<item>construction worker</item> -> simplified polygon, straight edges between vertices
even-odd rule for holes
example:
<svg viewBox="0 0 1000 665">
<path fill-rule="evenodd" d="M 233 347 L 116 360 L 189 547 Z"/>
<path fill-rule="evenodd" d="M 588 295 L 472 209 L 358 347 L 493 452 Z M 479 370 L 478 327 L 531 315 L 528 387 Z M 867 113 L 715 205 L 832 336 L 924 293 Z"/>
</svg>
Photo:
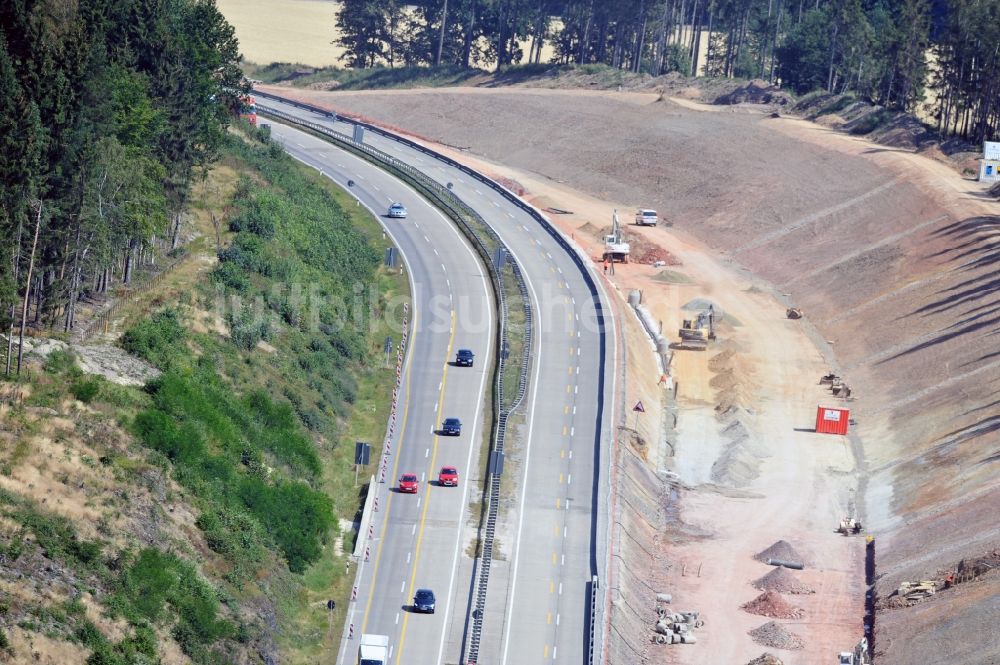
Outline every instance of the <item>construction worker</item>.
<svg viewBox="0 0 1000 665">
<path fill-rule="evenodd" d="M 950 573 L 946 577 L 944 583 L 944 589 L 950 589 L 954 582 L 954 574 Z"/>
</svg>

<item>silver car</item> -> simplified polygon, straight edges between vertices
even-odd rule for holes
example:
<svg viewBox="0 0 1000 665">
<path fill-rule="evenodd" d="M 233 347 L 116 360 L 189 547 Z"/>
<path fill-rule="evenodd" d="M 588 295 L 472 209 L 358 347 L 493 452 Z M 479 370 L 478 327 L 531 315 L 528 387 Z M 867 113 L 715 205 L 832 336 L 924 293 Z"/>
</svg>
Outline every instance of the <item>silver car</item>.
<svg viewBox="0 0 1000 665">
<path fill-rule="evenodd" d="M 387 217 L 394 218 L 407 218 L 407 211 L 404 205 L 398 202 L 392 204 L 388 209 Z"/>
</svg>

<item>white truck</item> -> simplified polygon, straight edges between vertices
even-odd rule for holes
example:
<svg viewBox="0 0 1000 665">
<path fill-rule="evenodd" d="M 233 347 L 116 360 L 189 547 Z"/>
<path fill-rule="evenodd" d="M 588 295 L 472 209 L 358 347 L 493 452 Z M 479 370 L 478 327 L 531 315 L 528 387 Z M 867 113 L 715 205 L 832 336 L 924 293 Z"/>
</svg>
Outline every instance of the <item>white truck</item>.
<svg viewBox="0 0 1000 665">
<path fill-rule="evenodd" d="M 388 653 L 389 637 L 384 635 L 368 634 L 362 634 L 360 639 L 359 656 L 359 665 L 388 665 Z"/>
</svg>

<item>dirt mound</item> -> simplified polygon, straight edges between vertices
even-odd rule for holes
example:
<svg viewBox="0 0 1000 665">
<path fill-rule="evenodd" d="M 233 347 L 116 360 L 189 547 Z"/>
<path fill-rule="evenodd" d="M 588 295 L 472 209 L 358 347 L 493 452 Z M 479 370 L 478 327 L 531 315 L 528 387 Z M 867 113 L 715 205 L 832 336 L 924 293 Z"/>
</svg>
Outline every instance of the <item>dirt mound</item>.
<svg viewBox="0 0 1000 665">
<path fill-rule="evenodd" d="M 712 357 L 709 361 L 708 366 L 711 372 L 719 372 L 723 371 L 731 366 L 731 361 L 736 352 L 732 349 L 727 349 Z"/>
<path fill-rule="evenodd" d="M 782 106 L 790 104 L 792 100 L 786 93 L 762 80 L 756 79 L 728 93 L 721 95 L 715 99 L 714 103 L 718 105 L 729 105 L 745 103 L 756 104 L 771 104 Z"/>
<path fill-rule="evenodd" d="M 773 654 L 765 652 L 764 654 L 748 662 L 747 665 L 783 665 L 783 662 Z"/>
<path fill-rule="evenodd" d="M 790 604 L 778 593 L 774 591 L 765 591 L 754 599 L 742 605 L 741 609 L 751 614 L 784 619 L 797 619 L 804 616 L 804 611 L 800 608 L 795 607 Z"/>
<path fill-rule="evenodd" d="M 774 648 L 790 650 L 796 650 L 804 648 L 804 642 L 799 636 L 789 631 L 777 622 L 771 621 L 760 626 L 748 632 L 748 633 L 756 643 Z"/>
<path fill-rule="evenodd" d="M 815 593 L 815 590 L 798 580 L 795 574 L 788 569 L 782 567 L 778 567 L 755 581 L 751 585 L 759 590 L 766 591 L 771 591 L 796 595 L 805 595 Z"/>
<path fill-rule="evenodd" d="M 719 319 L 724 315 L 722 310 L 716 304 L 709 300 L 702 298 L 695 298 L 682 306 L 682 310 L 699 312 L 704 310 L 708 310 L 711 306 Z"/>
<path fill-rule="evenodd" d="M 641 248 L 639 252 L 632 254 L 632 262 L 648 265 L 661 264 L 661 265 L 676 266 L 681 265 L 681 261 L 675 256 L 663 248 L 653 245 L 646 248 Z"/>
<path fill-rule="evenodd" d="M 577 232 L 584 233 L 594 237 L 603 239 L 606 230 L 600 228 L 589 222 L 588 222 L 578 227 Z"/>
<path fill-rule="evenodd" d="M 803 562 L 804 558 L 791 544 L 784 540 L 779 540 L 764 550 L 754 555 L 754 559 L 763 563 L 766 563 L 768 559 L 779 559 L 787 561 L 792 561 Z"/>
</svg>

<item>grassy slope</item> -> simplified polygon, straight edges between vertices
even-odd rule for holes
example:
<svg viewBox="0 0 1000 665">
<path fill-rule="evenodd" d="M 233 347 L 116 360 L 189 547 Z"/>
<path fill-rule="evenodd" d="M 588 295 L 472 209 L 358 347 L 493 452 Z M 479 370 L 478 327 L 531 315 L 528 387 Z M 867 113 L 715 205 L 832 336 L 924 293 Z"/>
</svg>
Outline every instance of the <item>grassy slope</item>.
<svg viewBox="0 0 1000 665">
<path fill-rule="evenodd" d="M 264 253 L 276 262 L 268 269 L 244 269 L 243 301 L 259 296 L 269 316 L 265 331 L 229 301 L 229 314 L 219 311 L 217 283 L 206 278 L 216 244 L 211 226 L 199 225 L 206 236 L 191 244 L 191 264 L 137 307 L 125 344 L 168 371 L 150 390 L 127 388 L 79 375 L 68 358 L 57 354 L 19 385 L 0 384 L 1 397 L 25 396 L 20 403 L 0 407 L 0 597 L 0 647 L 23 659 L 33 650 L 55 662 L 77 662 L 87 653 L 92 662 L 135 662 L 143 653 L 170 662 L 228 662 L 279 654 L 283 662 L 312 662 L 339 639 L 339 622 L 329 622 L 325 599 L 346 600 L 349 583 L 337 524 L 352 520 L 359 504 L 352 464 L 353 440 L 380 441 L 386 420 L 385 401 L 393 376 L 378 363 L 387 323 L 377 315 L 389 297 L 406 294 L 406 280 L 376 268 L 384 241 L 376 221 L 359 211 L 347 196 L 278 152 L 236 142 L 199 191 L 194 217 L 205 223 L 208 209 L 242 216 L 244 231 L 223 233 L 223 243 L 245 244 L 247 219 L 276 222 Z M 298 320 L 284 284 L 297 282 L 329 296 L 346 293 L 349 274 L 374 286 L 372 326 L 353 336 Z M 343 268 L 323 269 L 331 257 L 339 257 Z M 171 313 L 147 318 L 145 312 L 162 310 L 166 302 Z M 281 528 L 295 518 L 298 529 Z"/>
</svg>

